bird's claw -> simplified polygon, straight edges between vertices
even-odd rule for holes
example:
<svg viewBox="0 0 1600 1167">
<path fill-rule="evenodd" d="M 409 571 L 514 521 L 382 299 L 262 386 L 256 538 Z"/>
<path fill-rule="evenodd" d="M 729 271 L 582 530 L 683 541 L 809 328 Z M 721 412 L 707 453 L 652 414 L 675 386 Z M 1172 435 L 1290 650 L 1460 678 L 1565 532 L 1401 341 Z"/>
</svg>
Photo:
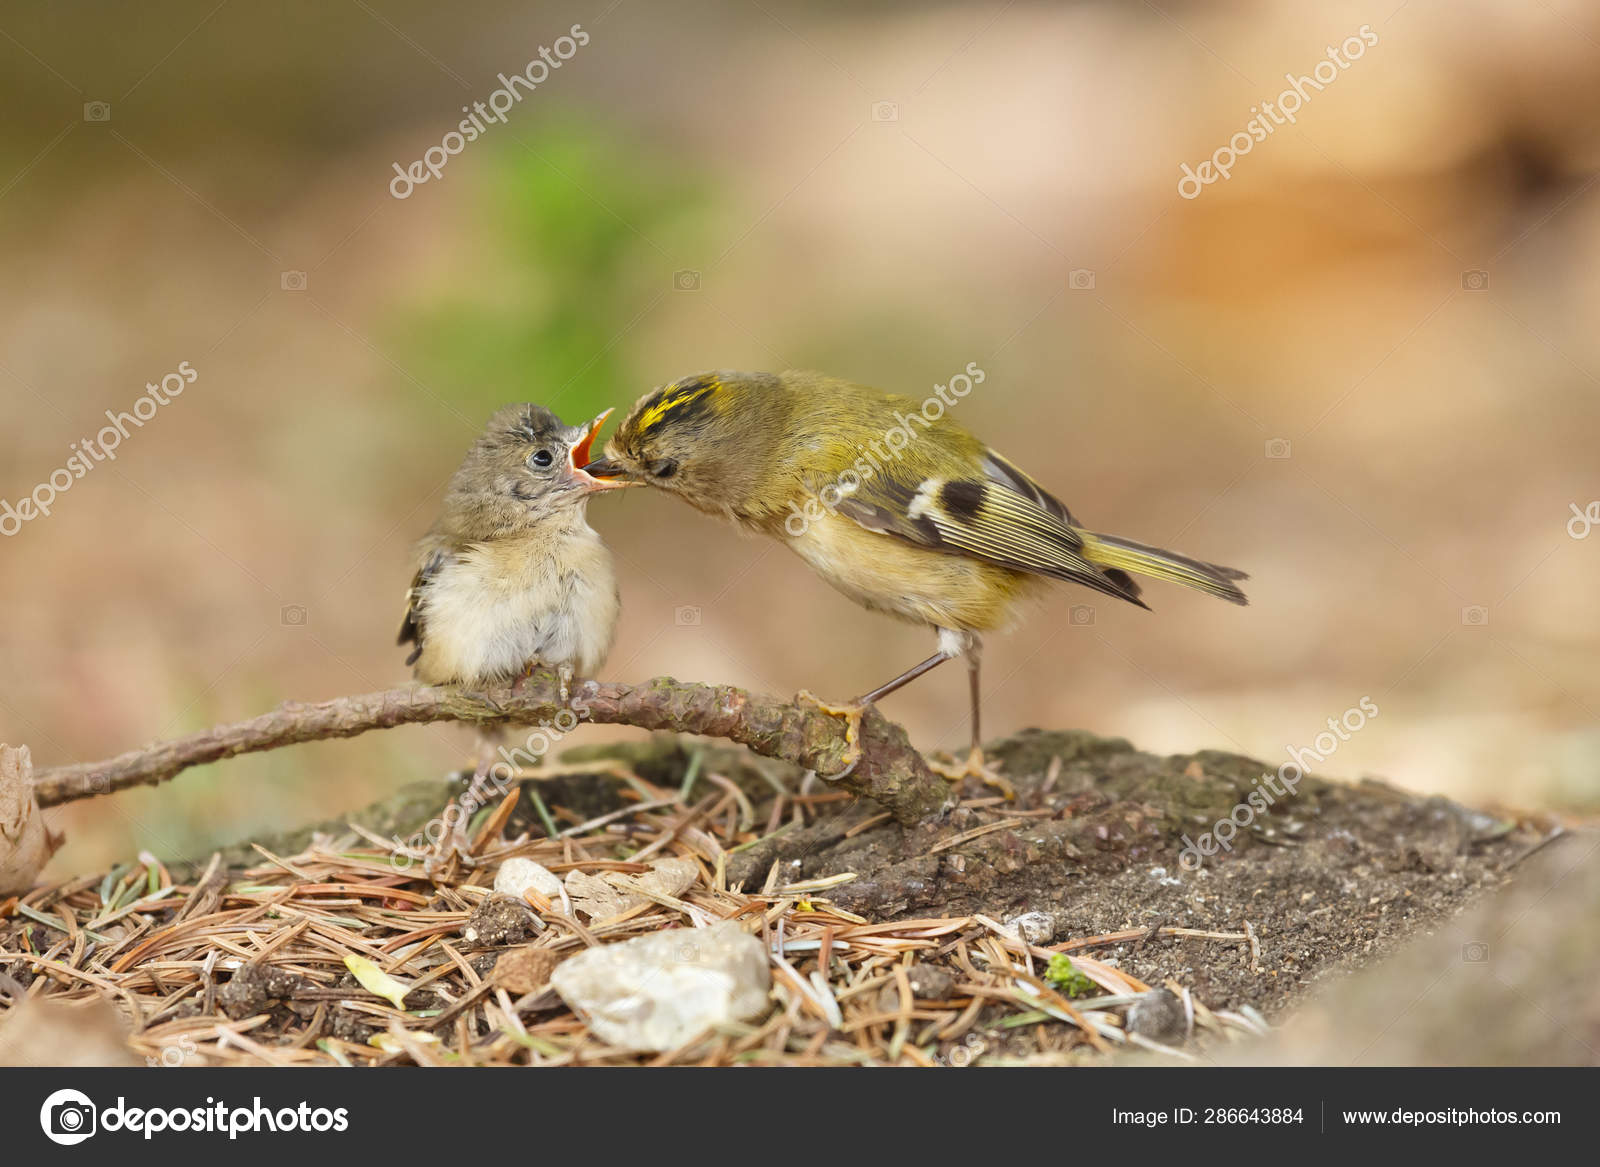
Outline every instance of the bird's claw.
<svg viewBox="0 0 1600 1167">
<path fill-rule="evenodd" d="M 797 702 L 811 705 L 827 715 L 844 719 L 847 763 L 837 774 L 817 776 L 824 782 L 838 782 L 850 776 L 860 763 L 862 756 L 861 735 L 862 719 L 867 707 L 860 704 L 835 705 L 827 702 L 806 690 L 801 690 L 796 695 Z"/>
<path fill-rule="evenodd" d="M 565 706 L 570 700 L 570 687 L 575 674 L 571 664 L 564 664 L 557 667 L 560 702 Z M 538 667 L 536 663 L 527 666 L 511 685 L 511 692 L 515 695 L 520 695 Z"/>
<path fill-rule="evenodd" d="M 1000 791 L 1007 801 L 1016 801 L 1016 791 L 1010 782 L 999 773 L 999 765 L 987 761 L 981 748 L 975 747 L 969 753 L 965 762 L 948 764 L 929 759 L 927 764 L 933 772 L 951 782 L 961 782 L 968 778 L 979 778 L 984 784 Z"/>
</svg>

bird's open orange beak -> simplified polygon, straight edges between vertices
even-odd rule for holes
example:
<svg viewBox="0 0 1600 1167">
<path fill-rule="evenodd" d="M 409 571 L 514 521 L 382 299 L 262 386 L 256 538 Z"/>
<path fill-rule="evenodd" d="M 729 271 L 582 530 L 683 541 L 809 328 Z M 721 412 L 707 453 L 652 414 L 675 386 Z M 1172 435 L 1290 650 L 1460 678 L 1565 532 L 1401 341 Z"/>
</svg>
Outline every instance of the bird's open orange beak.
<svg viewBox="0 0 1600 1167">
<path fill-rule="evenodd" d="M 617 489 L 630 485 L 628 481 L 608 479 L 591 474 L 587 468 L 593 463 L 592 446 L 601 429 L 613 410 L 607 409 L 589 423 L 586 434 L 569 450 L 570 469 L 587 491 L 597 491 Z"/>
</svg>

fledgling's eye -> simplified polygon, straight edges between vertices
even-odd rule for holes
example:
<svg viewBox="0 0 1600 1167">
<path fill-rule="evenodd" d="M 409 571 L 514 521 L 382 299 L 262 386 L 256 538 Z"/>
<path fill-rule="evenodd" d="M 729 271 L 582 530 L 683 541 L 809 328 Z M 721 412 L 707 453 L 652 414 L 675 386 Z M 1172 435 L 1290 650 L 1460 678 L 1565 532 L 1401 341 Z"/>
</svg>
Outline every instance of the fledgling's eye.
<svg viewBox="0 0 1600 1167">
<path fill-rule="evenodd" d="M 652 468 L 653 475 L 660 479 L 670 478 L 675 474 L 678 468 L 677 460 L 670 459 L 663 459 L 655 464 Z"/>
<path fill-rule="evenodd" d="M 532 454 L 528 459 L 528 464 L 535 467 L 546 468 L 552 465 L 554 459 L 552 454 L 549 450 L 541 449 Z"/>
</svg>

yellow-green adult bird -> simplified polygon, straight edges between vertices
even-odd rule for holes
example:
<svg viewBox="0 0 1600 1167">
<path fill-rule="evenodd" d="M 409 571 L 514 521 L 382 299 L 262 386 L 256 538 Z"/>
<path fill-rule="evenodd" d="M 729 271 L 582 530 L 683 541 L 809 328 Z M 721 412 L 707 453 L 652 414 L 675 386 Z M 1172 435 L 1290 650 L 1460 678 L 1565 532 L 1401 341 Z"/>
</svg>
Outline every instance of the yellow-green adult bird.
<svg viewBox="0 0 1600 1167">
<path fill-rule="evenodd" d="M 950 419 L 947 410 L 972 388 L 917 401 L 814 372 L 763 373 L 719 371 L 697 374 L 653 391 L 637 402 L 598 460 L 584 467 L 594 477 L 631 480 L 674 493 L 696 508 L 782 541 L 834 587 L 865 606 L 938 631 L 938 649 L 922 662 L 837 711 L 856 719 L 860 710 L 948 660 L 964 657 L 970 673 L 972 737 L 968 762 L 946 776 L 976 776 L 1003 785 L 983 761 L 980 725 L 980 635 L 1013 622 L 1019 603 L 1051 579 L 1070 581 L 1146 608 L 1133 574 L 1165 579 L 1241 605 L 1248 601 L 1236 583 L 1245 573 L 1119 537 L 1091 532 L 1029 475 Z"/>
</svg>

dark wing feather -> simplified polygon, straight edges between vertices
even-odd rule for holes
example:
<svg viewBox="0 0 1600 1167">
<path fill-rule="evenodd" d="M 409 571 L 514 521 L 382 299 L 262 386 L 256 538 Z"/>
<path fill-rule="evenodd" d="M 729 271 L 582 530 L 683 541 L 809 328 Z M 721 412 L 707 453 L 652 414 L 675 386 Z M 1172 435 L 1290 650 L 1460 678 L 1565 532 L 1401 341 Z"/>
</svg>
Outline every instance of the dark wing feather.
<svg viewBox="0 0 1600 1167">
<path fill-rule="evenodd" d="M 1018 467 L 993 450 L 985 450 L 984 471 L 989 479 L 1006 486 L 1027 498 L 1070 527 L 1081 527 L 1062 503 Z"/>
<path fill-rule="evenodd" d="M 978 558 L 1000 566 L 1077 583 L 1142 606 L 1137 585 L 1124 571 L 1099 567 L 1083 556 L 1084 539 L 1065 507 L 1005 459 L 987 451 L 981 472 L 969 477 L 912 479 L 909 467 L 899 463 L 883 467 L 838 502 L 838 511 L 866 528 L 936 550 Z"/>
<path fill-rule="evenodd" d="M 423 652 L 424 628 L 421 617 L 420 604 L 423 591 L 427 584 L 450 557 L 445 549 L 436 549 L 427 555 L 412 581 L 406 595 L 406 606 L 397 641 L 397 645 L 414 644 L 414 648 L 405 662 L 408 667 L 414 665 Z"/>
</svg>

